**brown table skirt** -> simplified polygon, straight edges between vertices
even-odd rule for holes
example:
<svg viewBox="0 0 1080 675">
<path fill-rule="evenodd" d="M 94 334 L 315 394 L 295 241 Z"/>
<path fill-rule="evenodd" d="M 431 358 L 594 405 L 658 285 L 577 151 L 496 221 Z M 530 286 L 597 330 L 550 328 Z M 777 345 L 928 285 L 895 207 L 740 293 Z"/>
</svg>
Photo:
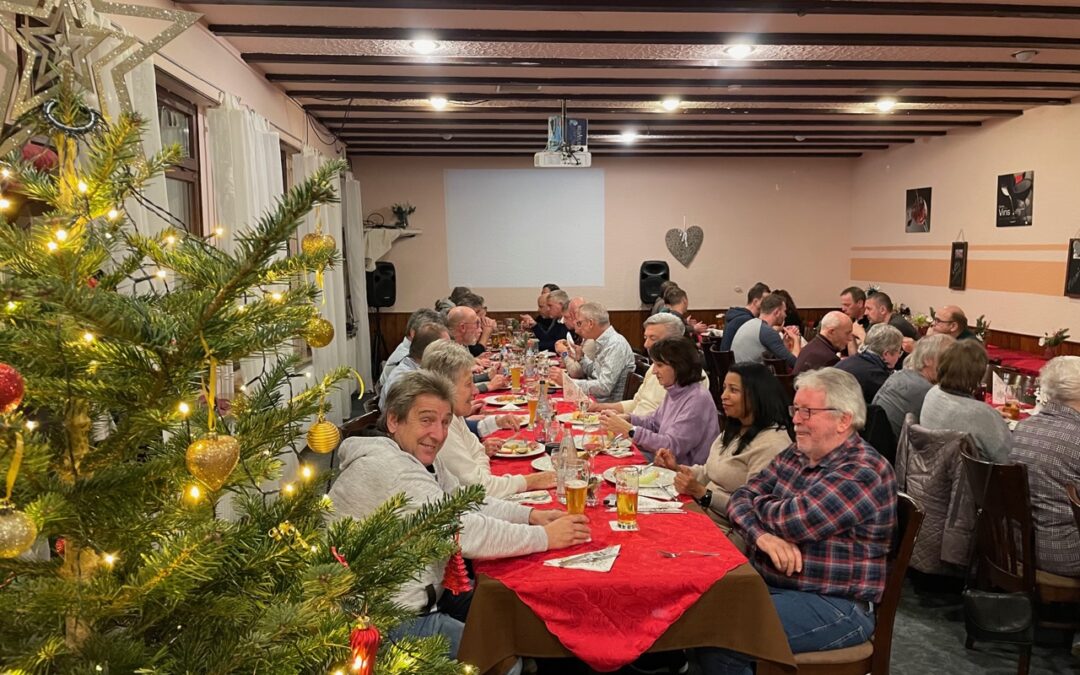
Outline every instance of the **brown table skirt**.
<svg viewBox="0 0 1080 675">
<path fill-rule="evenodd" d="M 668 651 L 707 646 L 727 648 L 755 657 L 761 662 L 759 673 L 794 673 L 796 669 L 790 648 L 764 581 L 748 563 L 729 572 L 711 588 L 662 634 L 648 651 Z M 504 584 L 487 576 L 479 575 L 458 657 L 460 661 L 476 666 L 480 673 L 486 673 L 502 660 L 511 656 L 542 658 L 574 657 L 547 629 L 544 623 Z"/>
</svg>

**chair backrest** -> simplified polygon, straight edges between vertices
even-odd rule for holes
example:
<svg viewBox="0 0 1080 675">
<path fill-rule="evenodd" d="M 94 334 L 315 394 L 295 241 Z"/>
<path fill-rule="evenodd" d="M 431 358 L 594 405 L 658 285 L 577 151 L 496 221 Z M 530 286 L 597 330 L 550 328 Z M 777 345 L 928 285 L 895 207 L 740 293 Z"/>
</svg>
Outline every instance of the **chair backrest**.
<svg viewBox="0 0 1080 675">
<path fill-rule="evenodd" d="M 872 404 L 867 407 L 866 423 L 863 430 L 862 437 L 893 465 L 896 465 L 897 440 L 886 412 L 881 406 Z"/>
<path fill-rule="evenodd" d="M 723 382 L 730 367 L 734 362 L 734 351 L 721 351 L 718 343 L 709 345 L 704 351 L 706 370 L 709 380 L 709 387 L 716 406 L 718 410 L 722 409 L 721 396 L 723 389 Z"/>
<path fill-rule="evenodd" d="M 904 579 L 919 530 L 925 515 L 913 498 L 903 492 L 897 495 L 897 524 L 892 545 L 888 555 L 888 568 L 883 596 L 876 609 L 876 622 L 874 634 L 874 646 L 871 673 L 888 673 L 891 654 L 891 642 L 896 611 L 898 607 Z"/>
<path fill-rule="evenodd" d="M 790 372 L 787 362 L 783 359 L 768 356 L 763 358 L 763 363 L 772 369 L 775 374 L 780 375 L 786 374 Z"/>
<path fill-rule="evenodd" d="M 775 375 L 778 381 L 779 381 L 786 396 L 786 402 L 789 406 L 793 401 L 795 393 L 795 375 L 789 372 L 789 373 Z"/>
<path fill-rule="evenodd" d="M 342 438 L 365 435 L 374 429 L 378 421 L 380 413 L 377 409 L 358 416 L 344 422 L 341 428 Z"/>
<path fill-rule="evenodd" d="M 961 456 L 976 507 L 979 511 L 976 533 L 976 550 L 978 579 L 981 586 L 988 586 L 1010 592 L 1033 592 L 1035 588 L 1035 573 L 1036 565 L 1033 523 L 1026 467 L 1022 464 L 996 464 L 980 459 L 965 451 Z"/>
<path fill-rule="evenodd" d="M 631 400 L 637 392 L 644 380 L 644 377 L 636 372 L 630 372 L 627 377 L 622 400 Z"/>
<path fill-rule="evenodd" d="M 1078 489 L 1077 485 L 1069 484 L 1066 488 L 1067 494 L 1078 530 L 1080 530 L 1080 489 Z"/>
<path fill-rule="evenodd" d="M 651 365 L 651 360 L 646 356 L 635 354 L 635 372 L 639 375 L 643 377 Z"/>
</svg>

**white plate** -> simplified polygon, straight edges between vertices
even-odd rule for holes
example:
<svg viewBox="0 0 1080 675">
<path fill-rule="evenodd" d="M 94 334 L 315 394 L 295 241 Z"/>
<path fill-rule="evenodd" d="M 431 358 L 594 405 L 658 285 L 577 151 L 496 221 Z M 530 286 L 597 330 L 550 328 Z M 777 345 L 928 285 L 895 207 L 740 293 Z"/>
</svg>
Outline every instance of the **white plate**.
<svg viewBox="0 0 1080 675">
<path fill-rule="evenodd" d="M 642 476 L 643 480 L 639 484 L 639 488 L 657 488 L 672 487 L 674 482 L 675 472 L 662 467 L 654 466 L 642 466 Z M 616 467 L 611 467 L 603 472 L 604 479 L 609 482 L 615 483 L 615 479 L 614 472 Z M 655 473 L 656 478 L 648 481 L 647 477 Z"/>
<path fill-rule="evenodd" d="M 579 450 L 584 450 L 585 434 L 574 436 L 575 447 Z M 615 448 L 622 449 L 631 449 L 631 443 L 629 439 L 620 439 L 616 444 Z M 606 450 L 611 448 L 605 448 Z"/>
<path fill-rule="evenodd" d="M 494 457 L 512 459 L 533 457 L 544 453 L 545 449 L 543 444 L 535 442 L 530 443 L 526 441 L 515 440 L 513 443 L 528 447 L 528 451 L 521 453 L 514 452 L 504 453 L 502 448 L 492 456 Z"/>
<path fill-rule="evenodd" d="M 485 401 L 485 404 L 489 406 L 520 405 L 527 405 L 527 400 L 525 396 L 505 394 L 488 397 Z"/>
<path fill-rule="evenodd" d="M 531 462 L 531 466 L 538 471 L 553 471 L 554 469 L 550 455 L 543 455 L 545 456 L 538 457 Z"/>
<path fill-rule="evenodd" d="M 575 413 L 565 413 L 557 415 L 556 419 L 561 423 L 566 423 L 568 422 L 575 426 L 598 425 L 599 423 L 599 413 L 586 413 L 586 416 L 595 416 L 595 420 L 589 421 L 582 421 L 584 420 L 574 418 Z"/>
</svg>

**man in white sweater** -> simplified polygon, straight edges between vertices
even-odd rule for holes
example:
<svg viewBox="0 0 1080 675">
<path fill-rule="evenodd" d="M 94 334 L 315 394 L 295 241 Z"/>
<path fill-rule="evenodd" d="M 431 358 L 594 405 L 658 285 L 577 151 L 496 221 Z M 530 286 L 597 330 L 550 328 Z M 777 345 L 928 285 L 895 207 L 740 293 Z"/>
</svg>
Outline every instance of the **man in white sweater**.
<svg viewBox="0 0 1080 675">
<path fill-rule="evenodd" d="M 530 490 L 549 489 L 555 486 L 554 472 L 533 473 L 526 475 L 492 475 L 488 452 L 494 453 L 502 443 L 501 439 L 488 439 L 482 444 L 468 427 L 463 416 L 469 414 L 477 389 L 472 380 L 472 369 L 476 361 L 466 348 L 450 340 L 440 340 L 431 344 L 424 352 L 421 368 L 446 377 L 454 385 L 453 416 L 444 445 L 440 452 L 440 460 L 459 482 L 465 485 L 483 485 L 488 496 L 500 498 Z"/>
<path fill-rule="evenodd" d="M 334 505 L 333 519 L 348 517 L 361 519 L 371 514 L 392 496 L 403 492 L 409 499 L 407 510 L 414 510 L 427 503 L 441 500 L 461 485 L 444 466 L 439 455 L 452 420 L 453 387 L 445 378 L 421 369 L 402 376 L 390 394 L 381 421 L 389 437 L 345 439 L 340 448 L 340 473 L 328 494 Z M 588 520 L 583 516 L 568 516 L 563 511 L 533 509 L 488 497 L 478 511 L 463 514 L 460 544 L 465 558 L 484 559 L 516 556 L 581 544 L 589 540 Z M 438 601 L 443 592 L 442 581 L 446 559 L 429 566 L 415 581 L 402 587 L 394 601 L 417 612 L 418 617 L 397 627 L 391 635 L 445 636 L 450 644 L 449 657 L 456 657 L 464 622 L 439 610 Z"/>
</svg>

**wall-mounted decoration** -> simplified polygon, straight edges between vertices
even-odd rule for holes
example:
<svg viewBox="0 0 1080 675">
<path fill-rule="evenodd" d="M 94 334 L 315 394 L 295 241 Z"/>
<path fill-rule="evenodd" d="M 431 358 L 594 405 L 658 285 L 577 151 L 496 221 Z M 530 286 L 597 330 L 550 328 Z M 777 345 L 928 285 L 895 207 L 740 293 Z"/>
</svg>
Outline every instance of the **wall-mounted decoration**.
<svg viewBox="0 0 1080 675">
<path fill-rule="evenodd" d="M 684 219 L 683 229 L 673 228 L 666 231 L 665 242 L 668 250 L 684 267 L 688 267 L 700 249 L 703 242 L 704 233 L 702 229 L 696 225 L 686 228 Z"/>
<path fill-rule="evenodd" d="M 966 284 L 966 275 L 968 246 L 968 242 L 953 242 L 951 252 L 949 274 L 949 288 L 953 290 L 965 290 Z"/>
<path fill-rule="evenodd" d="M 905 232 L 910 233 L 925 233 L 930 231 L 931 219 L 931 205 L 932 187 L 912 189 L 906 190 L 906 197 Z"/>
<path fill-rule="evenodd" d="M 1000 175 L 997 181 L 997 227 L 1028 226 L 1032 225 L 1034 171 Z"/>
<path fill-rule="evenodd" d="M 1080 238 L 1069 239 L 1068 258 L 1066 268 L 1066 274 L 1065 295 L 1071 297 L 1080 298 Z"/>
</svg>

